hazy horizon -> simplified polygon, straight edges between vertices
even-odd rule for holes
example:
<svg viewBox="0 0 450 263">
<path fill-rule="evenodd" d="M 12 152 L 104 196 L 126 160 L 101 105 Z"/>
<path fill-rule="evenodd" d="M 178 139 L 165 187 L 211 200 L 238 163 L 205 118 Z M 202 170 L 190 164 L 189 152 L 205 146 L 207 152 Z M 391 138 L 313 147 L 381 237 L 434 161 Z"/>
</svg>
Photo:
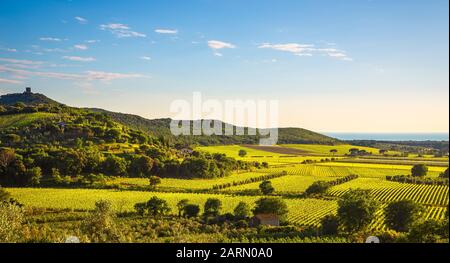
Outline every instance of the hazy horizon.
<svg viewBox="0 0 450 263">
<path fill-rule="evenodd" d="M 172 117 L 168 107 L 174 99 L 192 99 L 192 92 L 199 91 L 207 98 L 219 100 L 234 99 L 275 99 L 279 101 L 279 127 L 299 127 L 319 132 L 413 133 L 448 132 L 449 118 L 448 1 L 410 1 L 406 2 L 378 1 L 216 1 L 202 0 L 186 2 L 174 1 L 155 2 L 141 1 L 125 2 L 113 1 L 109 2 L 80 0 L 53 2 L 5 0 L 0 3 L 0 94 L 22 92 L 25 86 L 31 86 L 34 91 L 71 106 L 100 108 L 112 111 L 134 114 L 150 119 Z"/>
</svg>

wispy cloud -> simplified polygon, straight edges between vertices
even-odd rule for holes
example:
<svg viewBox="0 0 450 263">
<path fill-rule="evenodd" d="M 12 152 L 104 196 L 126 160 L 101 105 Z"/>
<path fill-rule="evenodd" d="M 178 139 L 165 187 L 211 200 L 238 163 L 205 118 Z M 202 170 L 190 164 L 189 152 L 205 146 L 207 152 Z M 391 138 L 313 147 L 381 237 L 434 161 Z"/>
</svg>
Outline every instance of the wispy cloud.
<svg viewBox="0 0 450 263">
<path fill-rule="evenodd" d="M 150 61 L 151 59 L 151 57 L 147 56 L 141 56 L 140 59 Z"/>
<path fill-rule="evenodd" d="M 178 30 L 174 29 L 155 29 L 155 32 L 159 34 L 177 34 L 178 32 Z"/>
<path fill-rule="evenodd" d="M 257 47 L 260 48 L 265 48 L 288 52 L 295 53 L 300 53 L 306 50 L 309 48 L 313 47 L 313 45 L 305 44 L 290 43 L 284 44 L 276 44 L 264 43 Z"/>
<path fill-rule="evenodd" d="M 83 44 L 77 44 L 79 45 L 74 45 L 75 50 L 76 49 L 83 50 L 87 50 L 88 48 L 88 46 Z"/>
<path fill-rule="evenodd" d="M 208 43 L 208 45 L 211 49 L 216 50 L 227 48 L 236 48 L 236 46 L 230 43 L 220 41 L 216 40 L 209 40 Z"/>
<path fill-rule="evenodd" d="M 10 48 L 0 47 L 1 52 L 2 51 L 13 52 L 17 52 L 18 50 L 14 48 Z"/>
<path fill-rule="evenodd" d="M 92 44 L 100 42 L 100 40 L 86 40 L 85 43 Z"/>
<path fill-rule="evenodd" d="M 88 20 L 82 17 L 78 16 L 74 17 L 75 21 L 76 20 L 81 24 L 87 24 L 88 22 Z"/>
<path fill-rule="evenodd" d="M 53 72 L 43 71 L 33 71 L 29 70 L 17 69 L 0 65 L 0 72 L 4 72 L 12 74 L 27 77 L 35 77 L 50 78 L 66 80 L 87 81 L 110 81 L 122 79 L 143 78 L 147 78 L 149 77 L 144 75 L 133 73 L 130 74 L 126 73 L 118 73 L 98 71 L 87 71 L 83 73 L 74 74 L 68 73 Z"/>
<path fill-rule="evenodd" d="M 96 61 L 96 59 L 92 57 L 87 57 L 71 56 L 63 56 L 62 58 L 67 60 L 81 62 L 91 62 Z"/>
<path fill-rule="evenodd" d="M 22 81 L 14 80 L 0 78 L 0 83 L 13 84 L 20 84 L 24 83 Z"/>
<path fill-rule="evenodd" d="M 146 37 L 146 35 L 145 34 L 134 31 L 132 31 L 130 27 L 126 25 L 118 23 L 109 23 L 111 24 L 106 24 L 100 25 L 100 29 L 103 30 L 109 31 L 114 35 L 119 38 L 138 37 Z"/>
<path fill-rule="evenodd" d="M 45 41 L 50 41 L 59 42 L 63 40 L 59 38 L 49 37 L 42 37 L 38 40 Z"/>
<path fill-rule="evenodd" d="M 16 64 L 31 65 L 40 65 L 44 63 L 41 61 L 23 60 L 16 59 L 4 58 L 0 58 L 0 61 L 10 63 Z"/>
<path fill-rule="evenodd" d="M 264 43 L 260 45 L 259 44 L 258 48 L 265 49 L 271 49 L 279 51 L 289 52 L 297 56 L 305 56 L 310 57 L 316 54 L 330 57 L 347 61 L 352 61 L 352 59 L 347 55 L 345 51 L 339 50 L 335 48 L 318 48 L 314 46 L 316 45 L 310 44 L 302 44 L 294 43 L 278 44 Z"/>
</svg>

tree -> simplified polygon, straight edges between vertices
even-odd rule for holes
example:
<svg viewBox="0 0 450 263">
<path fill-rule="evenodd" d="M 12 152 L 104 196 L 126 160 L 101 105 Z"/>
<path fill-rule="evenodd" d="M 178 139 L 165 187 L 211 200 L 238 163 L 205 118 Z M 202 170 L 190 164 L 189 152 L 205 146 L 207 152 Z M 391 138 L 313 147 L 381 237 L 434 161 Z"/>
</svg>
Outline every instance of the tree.
<svg viewBox="0 0 450 263">
<path fill-rule="evenodd" d="M 326 192 L 329 189 L 330 185 L 328 182 L 322 181 L 316 181 L 307 188 L 305 192 L 309 195 L 316 194 L 322 194 Z"/>
<path fill-rule="evenodd" d="M 358 155 L 359 151 L 359 149 L 357 148 L 353 148 L 349 149 L 350 156 L 351 155 Z"/>
<path fill-rule="evenodd" d="M 178 215 L 178 216 L 182 216 L 185 210 L 185 208 L 188 204 L 189 200 L 187 199 L 183 199 L 181 200 L 177 203 Z"/>
<path fill-rule="evenodd" d="M 249 205 L 247 203 L 240 201 L 236 207 L 235 206 L 234 212 L 234 216 L 238 219 L 244 219 L 249 217 L 251 213 Z"/>
<path fill-rule="evenodd" d="M 167 202 L 166 201 L 155 196 L 154 195 L 146 204 L 146 209 L 149 214 L 153 216 L 159 216 L 167 214 L 171 210 Z"/>
<path fill-rule="evenodd" d="M 412 225 L 412 226 L 408 234 L 408 241 L 416 243 L 435 243 L 442 239 L 441 234 L 442 236 L 442 227 L 439 221 L 433 219 L 429 219 L 424 221 L 420 221 Z"/>
<path fill-rule="evenodd" d="M 418 219 L 420 212 L 424 210 L 420 205 L 410 200 L 402 200 L 398 201 L 394 201 L 388 204 L 388 206 L 384 209 L 385 213 L 385 219 L 386 225 L 390 227 L 390 228 L 399 232 L 407 232 L 412 224 Z"/>
<path fill-rule="evenodd" d="M 214 217 L 219 215 L 222 207 L 222 203 L 220 199 L 214 198 L 208 198 L 204 205 L 204 213 L 205 217 L 213 216 Z"/>
<path fill-rule="evenodd" d="M 440 174 L 440 177 L 445 178 L 449 178 L 449 174 L 448 167 L 444 172 Z"/>
<path fill-rule="evenodd" d="M 428 171 L 428 167 L 426 165 L 422 164 L 417 164 L 413 166 L 411 170 L 411 175 L 415 177 L 422 177 L 426 175 Z"/>
<path fill-rule="evenodd" d="M 137 176 L 142 177 L 146 177 L 150 175 L 152 171 L 154 165 L 154 161 L 150 157 L 143 155 L 141 157 L 135 158 L 131 161 L 130 168 L 130 173 Z"/>
<path fill-rule="evenodd" d="M 25 173 L 29 185 L 36 186 L 40 184 L 40 180 L 42 176 L 41 170 L 40 167 L 33 167 L 35 168 L 28 169 Z"/>
<path fill-rule="evenodd" d="M 127 165 L 126 161 L 122 158 L 118 157 L 114 155 L 109 155 L 103 163 L 103 168 L 105 173 L 111 175 L 117 176 L 118 175 L 125 175 L 126 171 Z"/>
<path fill-rule="evenodd" d="M 197 217 L 200 211 L 200 207 L 197 205 L 191 204 L 187 204 L 184 208 L 184 215 L 190 218 L 193 217 Z"/>
<path fill-rule="evenodd" d="M 338 208 L 337 215 L 340 221 L 344 227 L 346 231 L 351 232 L 359 231 L 367 226 L 371 222 L 374 217 L 375 212 L 377 208 L 377 202 L 370 198 L 368 191 L 364 190 L 356 189 L 358 190 L 351 190 L 344 194 L 338 202 Z"/>
<path fill-rule="evenodd" d="M 386 151 L 388 150 L 382 149 L 380 149 L 379 152 L 379 154 L 383 154 L 382 155 L 388 152 Z"/>
<path fill-rule="evenodd" d="M 8 203 L 11 199 L 11 197 L 10 193 L 5 190 L 5 189 L 0 186 L 0 204 L 4 203 Z"/>
<path fill-rule="evenodd" d="M 330 151 L 329 152 L 334 155 L 335 154 L 339 151 L 336 149 L 330 149 Z"/>
<path fill-rule="evenodd" d="M 266 180 L 259 185 L 259 187 L 260 191 L 265 195 L 269 195 L 273 193 L 275 190 L 270 181 Z"/>
<path fill-rule="evenodd" d="M 330 214 L 331 215 L 327 215 L 321 219 L 321 230 L 323 235 L 336 235 L 338 234 L 339 224 L 339 219 L 336 215 Z"/>
<path fill-rule="evenodd" d="M 277 215 L 282 219 L 284 219 L 288 212 L 288 209 L 286 204 L 283 199 L 279 198 L 270 197 L 268 198 L 262 198 L 256 201 L 255 204 L 256 204 L 254 209 L 253 210 L 254 215 L 261 214 L 273 214 Z"/>
<path fill-rule="evenodd" d="M 247 151 L 243 149 L 240 149 L 238 153 L 239 156 L 241 157 L 245 157 L 247 155 Z"/>
<path fill-rule="evenodd" d="M 157 176 L 150 176 L 149 178 L 149 182 L 151 187 L 154 188 L 159 184 L 161 184 L 161 178 Z"/>
<path fill-rule="evenodd" d="M 5 203 L 0 203 L 0 243 L 6 243 L 19 242 L 21 237 L 22 231 L 22 225 L 24 218 L 24 216 L 22 208 L 13 204 Z"/>
<path fill-rule="evenodd" d="M 120 242 L 122 239 L 121 232 L 117 228 L 115 221 L 115 214 L 112 208 L 111 202 L 104 200 L 100 200 L 95 203 L 95 209 L 82 223 L 81 227 L 82 231 L 86 233 L 91 241 L 96 243 L 103 242 Z"/>
</svg>

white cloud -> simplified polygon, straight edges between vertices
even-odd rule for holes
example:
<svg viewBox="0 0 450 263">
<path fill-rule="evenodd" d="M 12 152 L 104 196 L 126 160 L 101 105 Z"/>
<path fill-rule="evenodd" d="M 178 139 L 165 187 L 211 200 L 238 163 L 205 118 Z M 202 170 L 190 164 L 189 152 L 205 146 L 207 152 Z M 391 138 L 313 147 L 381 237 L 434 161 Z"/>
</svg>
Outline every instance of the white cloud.
<svg viewBox="0 0 450 263">
<path fill-rule="evenodd" d="M 62 58 L 67 60 L 81 62 L 91 62 L 96 61 L 96 59 L 92 57 L 86 57 L 70 56 L 63 56 Z"/>
<path fill-rule="evenodd" d="M 24 83 L 22 81 L 14 80 L 0 78 L 0 83 L 13 84 L 20 84 Z"/>
<path fill-rule="evenodd" d="M 295 53 L 299 53 L 304 51 L 308 49 L 309 48 L 313 47 L 313 45 L 305 44 L 290 43 L 284 44 L 276 44 L 264 43 L 257 47 L 260 48 L 265 48 L 288 52 Z"/>
<path fill-rule="evenodd" d="M 322 55 L 330 57 L 347 61 L 352 61 L 352 59 L 347 55 L 345 51 L 339 50 L 335 48 L 316 48 L 314 45 L 310 44 L 286 43 L 288 44 L 276 44 L 264 43 L 260 45 L 257 48 L 270 49 L 292 53 L 297 56 L 304 56 L 310 57 L 316 54 Z"/>
<path fill-rule="evenodd" d="M 50 41 L 59 42 L 63 40 L 59 38 L 49 37 L 41 37 L 40 40 L 43 41 Z"/>
<path fill-rule="evenodd" d="M 18 50 L 14 48 L 8 48 L 0 47 L 0 50 L 10 52 L 17 52 Z"/>
<path fill-rule="evenodd" d="M 110 81 L 120 79 L 140 78 L 146 77 L 146 76 L 139 74 L 131 74 L 115 73 L 96 71 L 87 71 L 86 79 L 89 80 L 93 80 Z"/>
<path fill-rule="evenodd" d="M 100 42 L 100 40 L 86 40 L 85 43 L 93 44 L 96 43 Z"/>
<path fill-rule="evenodd" d="M 228 43 L 220 41 L 214 40 L 210 40 L 209 42 L 208 40 L 208 45 L 211 49 L 218 50 L 216 49 L 231 48 L 236 48 L 236 46 L 230 43 Z"/>
<path fill-rule="evenodd" d="M 218 52 L 214 52 L 214 56 L 222 57 L 224 55 Z"/>
<path fill-rule="evenodd" d="M 16 64 L 31 65 L 40 65 L 44 63 L 40 61 L 22 60 L 14 59 L 4 58 L 0 58 L 0 61 Z"/>
<path fill-rule="evenodd" d="M 74 45 L 75 50 L 76 49 L 83 50 L 87 50 L 88 48 L 88 46 L 81 44 L 77 44 L 79 45 Z"/>
<path fill-rule="evenodd" d="M 147 56 L 144 56 L 140 57 L 140 59 L 149 61 L 150 59 L 151 61 L 151 57 Z"/>
<path fill-rule="evenodd" d="M 129 74 L 121 73 L 103 72 L 99 71 L 87 71 L 83 73 L 76 74 L 55 72 L 48 72 L 36 71 L 17 69 L 0 65 L 0 72 L 4 72 L 25 77 L 35 77 L 50 78 L 66 80 L 89 81 L 96 81 L 94 80 L 103 81 L 111 81 L 121 79 L 145 78 L 148 76 L 133 73 Z"/>
<path fill-rule="evenodd" d="M 87 24 L 88 22 L 88 20 L 82 17 L 78 16 L 74 17 L 75 21 L 76 20 L 81 24 Z"/>
<path fill-rule="evenodd" d="M 156 29 L 155 32 L 159 34 L 177 34 L 178 32 L 178 30 L 174 29 Z"/>
<path fill-rule="evenodd" d="M 146 35 L 138 32 L 132 31 L 130 27 L 126 25 L 118 23 L 109 23 L 111 24 L 106 24 L 100 25 L 100 29 L 109 31 L 114 35 L 119 38 L 138 37 L 146 37 Z"/>
</svg>

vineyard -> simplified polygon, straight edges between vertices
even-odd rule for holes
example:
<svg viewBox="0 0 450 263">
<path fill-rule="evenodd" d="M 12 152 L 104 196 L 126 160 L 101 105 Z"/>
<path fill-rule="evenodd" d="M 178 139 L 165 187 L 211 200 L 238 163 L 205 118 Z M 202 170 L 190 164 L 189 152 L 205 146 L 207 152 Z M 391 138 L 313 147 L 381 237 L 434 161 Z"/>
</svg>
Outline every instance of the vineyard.
<svg viewBox="0 0 450 263">
<path fill-rule="evenodd" d="M 439 185 L 425 185 L 411 184 L 392 182 L 380 179 L 370 178 L 359 178 L 349 182 L 332 187 L 329 191 L 330 195 L 339 197 L 343 195 L 351 189 L 365 189 L 370 190 L 371 196 L 376 200 L 384 202 L 409 199 L 422 204 L 444 206 L 448 206 L 449 202 L 448 194 L 449 190 L 449 186 Z"/>
</svg>

